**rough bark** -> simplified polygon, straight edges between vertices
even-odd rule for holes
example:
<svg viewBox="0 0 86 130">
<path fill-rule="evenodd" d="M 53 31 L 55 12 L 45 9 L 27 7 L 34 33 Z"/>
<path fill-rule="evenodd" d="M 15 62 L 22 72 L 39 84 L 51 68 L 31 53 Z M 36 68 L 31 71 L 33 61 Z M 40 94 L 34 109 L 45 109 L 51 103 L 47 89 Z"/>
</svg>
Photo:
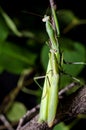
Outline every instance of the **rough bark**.
<svg viewBox="0 0 86 130">
<path fill-rule="evenodd" d="M 78 116 L 80 114 L 86 114 L 86 86 L 85 86 L 83 87 L 82 87 L 79 89 L 74 93 L 59 100 L 59 106 L 58 104 L 57 114 L 54 122 L 54 126 L 62 121 L 67 121 L 73 118 Z M 22 126 L 21 127 L 19 130 L 52 130 L 52 128 L 49 128 L 46 123 L 38 123 L 38 112 L 34 117 L 25 124 Z"/>
</svg>

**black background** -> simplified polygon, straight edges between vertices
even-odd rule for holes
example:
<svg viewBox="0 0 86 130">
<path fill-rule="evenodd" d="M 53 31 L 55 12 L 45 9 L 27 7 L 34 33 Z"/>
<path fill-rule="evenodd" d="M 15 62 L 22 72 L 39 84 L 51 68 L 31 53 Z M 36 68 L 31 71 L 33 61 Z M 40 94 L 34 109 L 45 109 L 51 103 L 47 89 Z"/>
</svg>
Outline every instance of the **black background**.
<svg viewBox="0 0 86 130">
<path fill-rule="evenodd" d="M 29 12 L 30 12 L 41 15 L 43 16 L 46 12 L 46 10 L 49 6 L 49 1 L 47 0 L 0 0 L 0 5 L 6 12 L 11 18 L 16 16 L 21 18 L 21 20 L 22 20 L 21 16 L 22 16 L 21 14 L 23 10 Z M 73 11 L 76 16 L 82 19 L 86 19 L 86 6 L 85 2 L 86 2 L 85 0 L 56 0 L 57 8 L 58 10 L 63 9 L 68 9 Z M 16 86 L 19 76 L 20 75 L 14 75 L 9 73 L 5 71 L 0 75 L 0 103 L 1 103 L 4 97 L 12 88 Z M 86 41 L 86 26 L 83 26 L 83 24 L 81 28 L 81 26 L 77 28 L 75 29 L 77 30 L 73 30 L 68 34 L 67 35 L 67 36 L 73 38 L 71 39 L 77 40 L 83 43 L 84 45 Z M 42 23 L 41 19 L 35 16 L 32 17 L 34 17 L 33 26 L 35 28 L 41 29 Z M 86 122 L 85 120 L 81 120 L 80 123 L 79 122 L 77 126 L 75 126 L 75 130 L 83 129 L 84 130 L 86 126 L 85 124 Z M 30 15 L 28 13 L 27 17 L 30 19 Z M 82 73 L 85 74 L 86 74 L 86 70 Z M 34 105 L 33 101 L 32 100 L 31 103 L 33 103 L 33 107 Z M 9 86 L 7 89 L 6 86 Z M 21 99 L 22 100 L 23 100 L 22 96 Z M 22 21 L 20 22 L 22 23 Z"/>
</svg>

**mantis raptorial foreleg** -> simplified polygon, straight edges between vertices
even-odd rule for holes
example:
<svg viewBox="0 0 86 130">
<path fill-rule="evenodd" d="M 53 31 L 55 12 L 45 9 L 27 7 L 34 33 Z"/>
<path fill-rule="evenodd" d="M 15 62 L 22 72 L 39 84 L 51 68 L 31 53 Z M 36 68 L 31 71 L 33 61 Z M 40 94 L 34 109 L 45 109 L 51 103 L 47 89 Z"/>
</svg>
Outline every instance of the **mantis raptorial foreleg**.
<svg viewBox="0 0 86 130">
<path fill-rule="evenodd" d="M 81 64 L 82 65 L 86 65 L 86 63 L 84 62 L 69 62 L 63 61 L 64 64 L 72 64 L 77 65 Z"/>
<path fill-rule="evenodd" d="M 61 64 L 60 61 L 61 61 L 60 58 L 60 54 L 58 41 L 56 35 L 56 31 L 58 31 L 58 29 L 54 30 L 52 23 L 50 21 L 49 16 L 45 16 L 43 20 L 46 24 L 46 30 L 48 34 L 50 40 L 49 47 L 50 45 L 49 59 L 46 75 L 49 79 L 49 81 L 45 78 L 43 90 L 42 99 L 41 97 L 41 104 L 40 109 L 39 120 L 40 122 L 44 121 L 48 123 L 48 124 L 50 128 L 53 124 L 54 118 L 55 120 L 56 111 L 58 103 L 58 95 L 59 81 L 59 77 L 60 73 L 59 69 Z M 54 13 L 55 25 L 57 25 L 56 22 L 56 17 L 55 19 L 56 15 L 54 9 L 52 13 Z M 49 73 L 48 73 L 49 71 L 51 72 Z M 44 97 L 45 95 L 45 98 L 43 98 Z M 49 70 L 53 70 L 51 71 Z M 53 106 L 53 110 L 52 108 Z M 57 33 L 58 35 L 58 32 Z"/>
<path fill-rule="evenodd" d="M 59 31 L 58 21 L 56 16 L 56 12 L 55 12 L 53 0 L 50 0 L 51 10 L 52 10 L 52 14 L 53 24 L 51 21 L 49 16 L 45 16 L 43 19 L 43 23 L 44 21 L 46 26 L 46 31 L 49 37 L 49 44 L 48 42 L 50 49 L 49 56 L 49 60 L 47 68 L 46 75 L 45 77 L 47 77 L 48 77 L 48 81 L 47 78 L 45 78 L 44 85 L 43 87 L 43 91 L 41 101 L 39 117 L 39 122 L 43 122 L 41 121 L 47 122 L 48 126 L 51 127 L 53 126 L 53 124 L 56 114 L 56 112 L 59 100 L 58 102 L 58 92 L 59 86 L 60 74 L 61 72 L 65 74 L 66 74 L 63 70 L 62 66 L 64 62 L 65 63 L 67 63 L 63 60 L 63 56 L 61 55 L 58 41 Z M 79 82 L 81 81 L 76 78 L 70 75 L 68 76 L 72 77 L 75 80 Z M 85 64 L 86 64 L 86 63 L 80 62 L 78 63 Z M 77 64 L 76 62 L 73 64 Z M 50 71 L 51 70 L 53 71 Z"/>
<path fill-rule="evenodd" d="M 40 88 L 42 89 L 41 85 L 37 82 L 37 80 L 45 78 L 48 78 L 45 76 L 37 76 L 39 77 L 34 77 L 34 80 L 35 82 L 39 87 Z"/>
</svg>

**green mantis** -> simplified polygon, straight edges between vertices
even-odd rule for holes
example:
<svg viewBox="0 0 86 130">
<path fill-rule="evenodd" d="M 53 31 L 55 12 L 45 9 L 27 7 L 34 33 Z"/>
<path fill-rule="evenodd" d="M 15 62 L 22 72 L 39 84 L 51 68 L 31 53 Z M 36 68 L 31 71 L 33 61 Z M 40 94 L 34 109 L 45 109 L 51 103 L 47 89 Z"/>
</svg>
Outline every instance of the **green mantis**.
<svg viewBox="0 0 86 130">
<path fill-rule="evenodd" d="M 50 48 L 49 56 L 49 60 L 46 73 L 43 89 L 43 91 L 41 101 L 39 117 L 39 122 L 47 122 L 48 126 L 51 127 L 52 127 L 55 119 L 57 109 L 59 100 L 58 97 L 59 84 L 60 78 L 60 73 L 63 72 L 62 67 L 63 63 L 65 63 L 62 56 L 60 52 L 59 42 L 58 41 L 58 37 L 60 32 L 59 31 L 59 27 L 57 18 L 55 10 L 52 2 L 54 0 L 50 0 L 51 5 L 52 15 L 53 22 L 51 22 L 51 20 L 49 16 L 45 16 L 43 19 L 43 23 L 44 21 L 46 26 L 46 31 L 49 37 L 49 41 L 48 44 Z M 70 74 L 69 76 L 70 76 L 75 80 L 79 82 L 80 82 L 79 80 L 74 77 L 73 78 Z M 85 63 L 81 62 L 76 63 L 76 62 L 73 64 L 77 64 L 79 63 L 83 64 Z"/>
<path fill-rule="evenodd" d="M 50 23 L 50 19 L 49 16 L 45 16 L 43 20 L 46 24 L 46 30 L 49 37 L 49 47 L 50 45 L 49 59 L 46 75 L 44 83 L 43 92 L 41 100 L 40 112 L 39 117 L 39 122 L 43 122 L 41 121 L 47 122 L 49 127 L 52 127 L 54 119 L 55 119 L 56 112 L 58 104 L 58 95 L 59 83 L 60 73 L 59 69 L 61 65 L 61 60 L 59 46 L 58 40 L 56 34 L 59 34 L 59 28 L 55 12 L 54 8 L 52 11 L 52 13 L 53 17 L 55 26 L 55 29 L 53 26 L 51 22 Z"/>
</svg>

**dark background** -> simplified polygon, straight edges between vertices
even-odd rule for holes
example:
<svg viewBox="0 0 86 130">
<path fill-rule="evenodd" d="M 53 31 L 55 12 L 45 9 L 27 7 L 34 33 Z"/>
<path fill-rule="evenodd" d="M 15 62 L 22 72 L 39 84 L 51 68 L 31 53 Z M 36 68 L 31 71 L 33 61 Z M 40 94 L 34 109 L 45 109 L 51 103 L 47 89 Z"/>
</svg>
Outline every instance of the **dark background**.
<svg viewBox="0 0 86 130">
<path fill-rule="evenodd" d="M 27 27 L 24 24 L 30 20 L 30 18 L 33 18 L 33 22 L 30 26 L 31 29 L 40 29 L 40 30 L 44 28 L 40 17 L 34 16 L 31 15 L 30 12 L 33 13 L 44 16 L 43 15 L 46 13 L 46 10 L 49 6 L 49 1 L 47 0 L 0 0 L 0 5 L 11 18 L 15 17 L 15 16 L 20 18 L 21 20 L 21 28 Z M 63 9 L 68 9 L 73 11 L 76 16 L 82 19 L 86 19 L 86 7 L 85 0 L 56 0 L 58 10 Z M 9 73 L 5 71 L 0 75 L 0 105 L 4 97 L 12 88 L 16 86 L 19 76 L 20 75 L 14 75 Z M 66 34 L 67 36 L 73 38 L 71 39 L 77 40 L 85 44 L 86 40 L 86 26 L 81 25 L 83 26 L 81 28 L 81 26 L 79 27 L 75 30 L 70 31 L 70 33 Z M 82 129 L 84 130 L 86 126 L 85 124 L 86 122 L 85 120 L 81 120 L 75 128 L 76 129 L 74 130 L 79 129 L 77 130 Z M 23 19 L 22 16 L 23 11 L 26 11 L 30 14 L 23 14 Z M 31 99 L 32 106 L 36 105 L 35 104 Z M 27 21 L 24 20 L 24 16 L 26 17 L 27 15 Z M 85 75 L 86 73 L 86 69 L 83 73 Z M 20 96 L 20 99 L 23 100 L 22 96 Z M 7 89 L 6 86 L 9 86 Z M 24 94 L 23 96 L 25 96 Z M 32 100 L 32 97 L 31 98 Z"/>
</svg>

